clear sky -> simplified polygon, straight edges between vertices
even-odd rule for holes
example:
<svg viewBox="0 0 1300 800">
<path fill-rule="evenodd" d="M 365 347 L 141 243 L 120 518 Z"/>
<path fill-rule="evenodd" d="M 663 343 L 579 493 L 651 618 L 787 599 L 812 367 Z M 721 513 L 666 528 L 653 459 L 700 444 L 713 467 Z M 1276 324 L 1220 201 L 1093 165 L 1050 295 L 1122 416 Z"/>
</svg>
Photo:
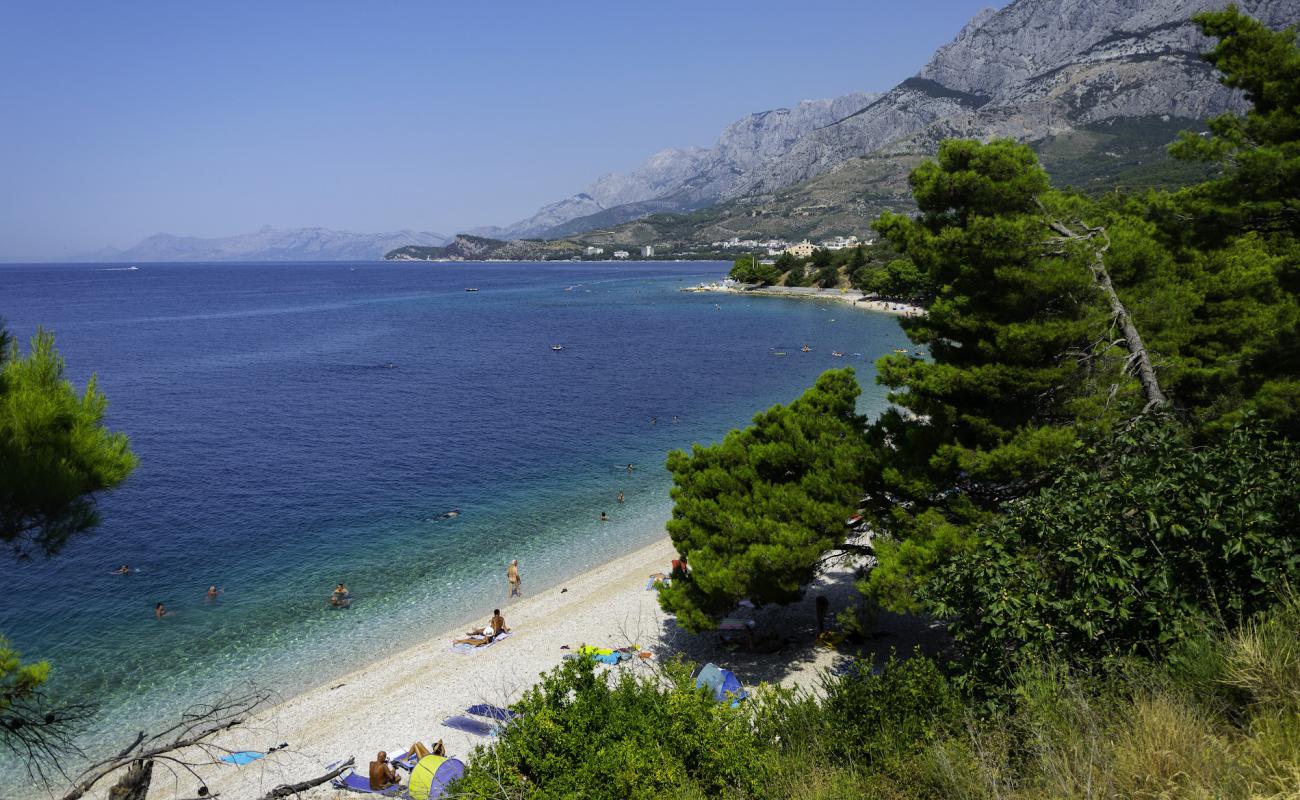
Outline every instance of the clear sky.
<svg viewBox="0 0 1300 800">
<path fill-rule="evenodd" d="M 482 224 L 506 224 L 576 191 L 604 172 L 628 169 L 664 146 L 710 145 L 725 124 L 747 113 L 855 91 L 884 90 L 913 73 L 979 9 L 1000 0 L 910 0 L 900 3 L 819 0 L 489 1 L 203 2 L 9 0 L 0 5 L 0 259 L 59 258 L 110 246 L 126 247 L 155 232 L 214 237 L 274 227 L 320 226 L 369 232 L 407 228 L 448 233 Z"/>
</svg>

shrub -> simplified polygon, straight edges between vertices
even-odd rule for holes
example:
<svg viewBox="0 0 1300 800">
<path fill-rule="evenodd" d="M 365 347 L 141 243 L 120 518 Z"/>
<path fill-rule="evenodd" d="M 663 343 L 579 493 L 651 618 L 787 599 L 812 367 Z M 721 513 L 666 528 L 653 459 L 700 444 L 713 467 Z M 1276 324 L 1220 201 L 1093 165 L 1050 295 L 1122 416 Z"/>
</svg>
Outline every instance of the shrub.
<svg viewBox="0 0 1300 800">
<path fill-rule="evenodd" d="M 713 797 L 730 794 L 753 795 L 761 785 L 766 767 L 764 752 L 751 732 L 744 710 L 715 702 L 710 694 L 695 687 L 687 665 L 670 663 L 659 676 L 635 676 L 629 671 L 599 672 L 591 659 L 569 660 L 540 679 L 513 708 L 524 716 L 509 725 L 494 745 L 475 750 L 464 778 L 456 786 L 457 796 L 553 798 L 657 798 L 667 795 Z"/>
<path fill-rule="evenodd" d="M 1300 541 L 1294 533 L 1300 521 L 1300 459 L 1294 446 L 1249 428 L 1237 428 L 1224 440 L 1199 449 L 1188 442 L 1182 429 L 1170 422 L 1146 421 L 1110 441 L 1102 454 L 1090 452 L 1063 467 L 1056 481 L 1033 496 L 1008 506 L 1005 517 L 980 532 L 979 547 L 945 567 L 929 589 L 941 614 L 954 617 L 953 632 L 964 649 L 967 680 L 1005 680 L 1019 662 L 1061 658 L 1078 663 L 1120 660 L 1132 655 L 1160 658 L 1174 644 L 1198 633 L 1206 618 L 1217 618 L 1230 628 L 1275 603 L 1278 589 L 1300 573 Z"/>
<path fill-rule="evenodd" d="M 963 708 L 958 696 L 935 662 L 917 651 L 911 658 L 901 661 L 892 656 L 877 675 L 869 662 L 858 661 L 846 675 L 823 680 L 824 699 L 823 710 L 829 734 L 826 746 L 831 755 L 855 763 L 870 765 L 893 761 L 921 749 L 960 718 Z"/>
</svg>

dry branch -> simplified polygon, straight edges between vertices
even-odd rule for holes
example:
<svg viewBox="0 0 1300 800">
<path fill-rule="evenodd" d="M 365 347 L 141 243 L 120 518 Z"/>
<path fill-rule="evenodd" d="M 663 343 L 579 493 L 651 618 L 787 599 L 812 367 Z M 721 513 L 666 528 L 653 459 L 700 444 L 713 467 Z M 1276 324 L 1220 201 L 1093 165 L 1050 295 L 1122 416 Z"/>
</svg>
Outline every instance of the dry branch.
<svg viewBox="0 0 1300 800">
<path fill-rule="evenodd" d="M 301 792 L 332 780 L 354 766 L 355 761 L 354 757 L 350 757 L 338 767 L 324 775 L 310 780 L 288 785 L 277 786 L 258 800 L 273 800 L 294 796 Z"/>
</svg>

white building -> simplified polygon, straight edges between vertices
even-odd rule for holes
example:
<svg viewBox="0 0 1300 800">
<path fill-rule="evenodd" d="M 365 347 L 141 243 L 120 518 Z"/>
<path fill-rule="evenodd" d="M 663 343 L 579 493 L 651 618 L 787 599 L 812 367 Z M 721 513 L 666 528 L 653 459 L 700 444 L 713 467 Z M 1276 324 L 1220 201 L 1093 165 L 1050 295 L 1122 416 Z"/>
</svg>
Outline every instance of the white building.
<svg viewBox="0 0 1300 800">
<path fill-rule="evenodd" d="M 604 248 L 591 246 L 585 247 L 585 254 L 588 256 L 600 255 L 605 252 Z"/>
<path fill-rule="evenodd" d="M 616 259 L 625 259 L 629 258 L 630 254 L 628 251 L 622 250 L 617 250 L 619 251 L 614 251 L 613 256 Z"/>
<path fill-rule="evenodd" d="M 647 258 L 655 256 L 655 250 L 653 246 L 647 245 L 642 248 L 642 256 Z"/>
</svg>

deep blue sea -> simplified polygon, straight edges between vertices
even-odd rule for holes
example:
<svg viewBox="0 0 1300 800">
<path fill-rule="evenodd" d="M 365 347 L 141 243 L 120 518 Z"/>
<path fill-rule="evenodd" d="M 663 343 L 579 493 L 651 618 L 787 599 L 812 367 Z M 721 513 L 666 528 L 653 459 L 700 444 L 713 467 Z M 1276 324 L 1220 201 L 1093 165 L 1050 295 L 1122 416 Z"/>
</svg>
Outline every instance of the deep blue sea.
<svg viewBox="0 0 1300 800">
<path fill-rule="evenodd" d="M 520 264 L 333 263 L 256 265 L 140 264 L 138 271 L 95 265 L 0 266 L 0 312 L 23 345 L 39 325 L 54 331 L 70 378 L 79 389 L 94 372 L 109 402 L 108 425 L 128 434 L 141 465 L 124 486 L 101 497 L 102 526 L 50 560 L 5 561 L 0 628 L 26 656 L 54 662 L 53 693 L 100 703 L 89 745 L 172 714 L 187 701 L 249 680 L 288 693 L 329 679 L 491 609 L 503 595 L 505 566 L 518 557 L 528 590 L 551 585 L 660 536 L 670 506 L 665 456 L 669 449 L 716 441 L 764 407 L 796 398 L 824 369 L 852 365 L 864 388 L 861 410 L 875 413 L 885 405 L 871 362 L 907 342 L 893 317 L 833 303 L 686 293 L 679 288 L 724 275 L 727 264 Z M 355 605 L 344 612 L 329 609 L 325 598 L 339 580 L 351 587 Z M 209 584 L 224 590 L 216 604 L 202 602 Z M 163 601 L 175 615 L 156 621 L 154 603 Z M 122 562 L 136 570 L 126 577 L 108 573 Z M 453 507 L 463 512 L 451 521 L 437 517 Z"/>
</svg>

